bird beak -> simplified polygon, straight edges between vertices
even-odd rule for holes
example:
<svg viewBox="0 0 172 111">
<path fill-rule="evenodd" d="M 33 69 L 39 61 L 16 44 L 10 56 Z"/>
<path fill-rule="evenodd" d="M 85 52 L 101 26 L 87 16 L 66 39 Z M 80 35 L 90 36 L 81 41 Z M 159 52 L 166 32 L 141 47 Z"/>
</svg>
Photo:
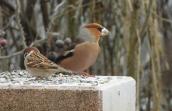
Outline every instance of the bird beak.
<svg viewBox="0 0 172 111">
<path fill-rule="evenodd" d="M 109 33 L 109 31 L 105 28 L 103 28 L 101 32 L 101 36 L 107 36 Z"/>
</svg>

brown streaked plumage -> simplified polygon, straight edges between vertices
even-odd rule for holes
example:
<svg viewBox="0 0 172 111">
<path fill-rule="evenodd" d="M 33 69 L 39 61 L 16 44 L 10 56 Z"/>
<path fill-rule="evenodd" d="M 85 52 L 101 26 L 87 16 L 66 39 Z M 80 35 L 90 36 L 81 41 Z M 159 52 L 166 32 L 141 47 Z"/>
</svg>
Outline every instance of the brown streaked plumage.
<svg viewBox="0 0 172 111">
<path fill-rule="evenodd" d="M 38 49 L 34 47 L 29 47 L 31 48 L 26 48 L 24 51 L 25 61 L 24 59 L 24 64 L 26 68 L 27 71 L 33 75 L 37 77 L 47 77 L 57 72 L 72 72 L 70 71 L 65 69 L 54 63 L 41 54 Z"/>
<path fill-rule="evenodd" d="M 77 44 L 74 49 L 70 52 L 71 56 L 67 56 L 61 55 L 63 56 L 61 60 L 58 60 L 58 64 L 62 67 L 66 69 L 68 69 L 72 71 L 79 72 L 84 72 L 82 71 L 86 70 L 95 63 L 97 58 L 100 51 L 99 42 L 100 37 L 108 35 L 109 31 L 101 25 L 96 23 L 89 23 L 91 24 L 87 24 L 81 27 L 80 36 L 84 41 L 84 42 Z"/>
</svg>

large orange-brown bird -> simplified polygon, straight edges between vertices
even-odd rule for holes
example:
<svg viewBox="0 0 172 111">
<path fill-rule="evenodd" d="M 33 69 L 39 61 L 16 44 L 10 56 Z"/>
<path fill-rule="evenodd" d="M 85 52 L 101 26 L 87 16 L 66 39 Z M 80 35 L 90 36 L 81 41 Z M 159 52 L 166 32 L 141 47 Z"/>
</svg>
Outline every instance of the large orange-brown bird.
<svg viewBox="0 0 172 111">
<path fill-rule="evenodd" d="M 101 25 L 97 23 L 91 23 L 89 24 L 88 24 L 81 26 L 79 36 L 83 41 L 75 46 L 72 50 L 67 51 L 60 56 L 56 59 L 56 63 L 62 67 L 69 70 L 76 72 L 82 72 L 86 70 L 95 63 L 99 53 L 100 52 L 99 41 L 100 38 L 108 35 L 109 33 L 109 32 L 106 28 Z"/>
</svg>

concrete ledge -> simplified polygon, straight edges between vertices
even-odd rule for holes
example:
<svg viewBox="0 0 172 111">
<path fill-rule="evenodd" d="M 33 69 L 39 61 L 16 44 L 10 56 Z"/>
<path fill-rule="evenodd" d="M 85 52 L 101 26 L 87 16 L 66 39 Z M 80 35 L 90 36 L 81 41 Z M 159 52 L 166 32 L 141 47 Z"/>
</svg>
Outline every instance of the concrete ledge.
<svg viewBox="0 0 172 111">
<path fill-rule="evenodd" d="M 25 71 L 16 71 L 10 73 L 8 72 L 0 73 L 0 111 L 135 111 L 135 81 L 130 77 L 123 77 L 101 76 L 91 77 L 69 76 L 58 75 L 50 78 L 49 80 L 36 80 L 32 77 Z"/>
</svg>

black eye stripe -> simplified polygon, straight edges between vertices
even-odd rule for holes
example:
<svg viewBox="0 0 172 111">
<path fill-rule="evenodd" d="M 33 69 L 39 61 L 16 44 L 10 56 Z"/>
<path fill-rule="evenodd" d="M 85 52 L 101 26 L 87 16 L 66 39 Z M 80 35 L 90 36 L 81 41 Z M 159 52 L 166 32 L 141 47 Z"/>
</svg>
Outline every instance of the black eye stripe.
<svg viewBox="0 0 172 111">
<path fill-rule="evenodd" d="M 102 31 L 102 27 L 98 27 L 97 29 L 101 32 Z"/>
</svg>

